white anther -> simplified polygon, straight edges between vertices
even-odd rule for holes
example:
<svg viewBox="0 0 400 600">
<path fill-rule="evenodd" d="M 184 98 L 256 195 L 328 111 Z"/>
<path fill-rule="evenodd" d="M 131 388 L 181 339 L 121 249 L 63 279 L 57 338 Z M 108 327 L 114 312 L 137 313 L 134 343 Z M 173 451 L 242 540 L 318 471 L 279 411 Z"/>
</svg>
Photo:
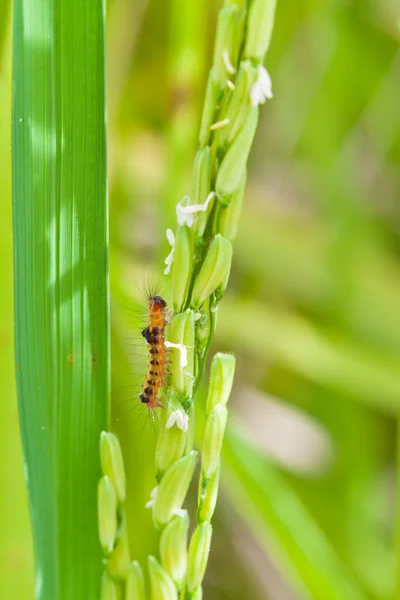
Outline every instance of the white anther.
<svg viewBox="0 0 400 600">
<path fill-rule="evenodd" d="M 192 226 L 194 221 L 194 217 L 197 213 L 206 211 L 211 201 L 215 195 L 215 192 L 210 192 L 207 197 L 203 204 L 187 204 L 188 200 L 190 203 L 190 198 L 186 196 L 177 204 L 176 209 L 177 219 L 179 225 L 187 225 L 188 227 Z"/>
<path fill-rule="evenodd" d="M 224 127 L 228 125 L 230 123 L 230 119 L 228 118 L 227 118 L 220 121 L 216 122 L 209 127 L 209 129 L 213 131 Z"/>
<path fill-rule="evenodd" d="M 251 88 L 250 93 L 250 97 L 252 106 L 257 106 L 264 103 L 267 98 L 270 99 L 273 97 L 272 88 L 272 81 L 270 76 L 265 68 L 261 64 L 258 69 L 258 75 L 257 79 Z"/>
<path fill-rule="evenodd" d="M 225 50 L 222 54 L 224 64 L 228 73 L 233 74 L 235 73 L 235 69 L 230 60 L 229 54 L 228 51 Z"/>
<path fill-rule="evenodd" d="M 154 505 L 156 497 L 157 497 L 158 490 L 158 486 L 157 486 L 153 488 L 150 494 L 150 500 L 146 503 L 145 508 L 150 508 Z"/>
<path fill-rule="evenodd" d="M 169 429 L 176 423 L 177 427 L 183 431 L 183 432 L 187 432 L 188 429 L 189 419 L 188 415 L 182 410 L 180 409 L 172 412 L 169 417 L 166 424 L 166 428 Z"/>
<path fill-rule="evenodd" d="M 175 237 L 173 232 L 170 228 L 166 230 L 166 234 L 169 244 L 171 245 L 171 249 L 170 254 L 166 257 L 165 261 L 164 261 L 167 266 L 164 270 L 164 274 L 168 274 L 170 272 L 172 264 L 174 259 L 175 243 Z"/>
</svg>

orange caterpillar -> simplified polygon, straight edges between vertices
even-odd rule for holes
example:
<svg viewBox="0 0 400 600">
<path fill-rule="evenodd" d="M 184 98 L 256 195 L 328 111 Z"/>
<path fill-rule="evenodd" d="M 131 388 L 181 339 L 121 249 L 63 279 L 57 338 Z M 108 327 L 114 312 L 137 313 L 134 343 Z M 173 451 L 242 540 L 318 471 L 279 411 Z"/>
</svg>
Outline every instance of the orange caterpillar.
<svg viewBox="0 0 400 600">
<path fill-rule="evenodd" d="M 142 387 L 142 392 L 139 399 L 150 409 L 163 406 L 159 398 L 160 388 L 164 385 L 166 372 L 167 360 L 167 350 L 164 339 L 164 331 L 167 324 L 168 309 L 165 300 L 160 296 L 149 296 L 148 318 L 149 325 L 142 331 L 142 335 L 145 339 L 149 346 L 149 366 L 145 382 Z"/>
</svg>

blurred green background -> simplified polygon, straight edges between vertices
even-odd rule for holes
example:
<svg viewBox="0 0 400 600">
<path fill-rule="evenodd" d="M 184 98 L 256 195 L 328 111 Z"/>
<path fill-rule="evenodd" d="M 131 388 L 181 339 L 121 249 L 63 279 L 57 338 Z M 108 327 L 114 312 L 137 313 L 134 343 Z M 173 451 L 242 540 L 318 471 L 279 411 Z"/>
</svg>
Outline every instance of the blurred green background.
<svg viewBox="0 0 400 600">
<path fill-rule="evenodd" d="M 215 520 L 215 533 L 204 590 L 206 600 L 272 599 L 365 600 L 396 598 L 396 432 L 400 398 L 400 109 L 399 0 L 278 0 L 275 28 L 266 64 L 273 81 L 274 99 L 264 107 L 251 161 L 242 221 L 235 247 L 231 284 L 221 305 L 214 350 L 235 351 L 238 365 L 224 455 L 222 488 Z M 140 306 L 139 289 L 150 275 L 167 287 L 161 269 L 166 250 L 165 229 L 174 225 L 174 206 L 190 188 L 190 174 L 212 45 L 215 20 L 220 3 L 212 0 L 111 0 L 108 4 L 108 41 L 107 52 L 109 151 L 110 249 L 112 303 L 113 425 L 123 444 L 129 480 L 129 525 L 133 555 L 141 559 L 157 548 L 151 519 L 143 507 L 153 486 L 154 431 L 136 418 L 134 392 L 138 374 L 130 361 L 127 340 L 136 328 L 125 307 Z M 0 455 L 0 598 L 33 600 L 33 562 L 19 438 L 13 369 L 11 193 L 10 169 L 11 43 L 10 4 L 0 1 L 0 343 Z"/>
</svg>

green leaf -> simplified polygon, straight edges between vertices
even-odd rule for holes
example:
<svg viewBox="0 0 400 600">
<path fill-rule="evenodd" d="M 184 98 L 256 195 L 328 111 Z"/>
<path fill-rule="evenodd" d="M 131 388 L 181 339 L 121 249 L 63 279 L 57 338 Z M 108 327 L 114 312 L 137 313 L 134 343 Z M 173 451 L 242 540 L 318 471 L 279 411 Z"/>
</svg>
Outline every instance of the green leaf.
<svg viewBox="0 0 400 600">
<path fill-rule="evenodd" d="M 31 0 L 14 2 L 13 121 L 13 186 L 15 265 L 15 332 L 18 399 L 35 549 L 37 599 L 77 600 L 98 597 L 100 588 L 101 558 L 96 519 L 96 486 L 100 475 L 99 434 L 108 427 L 109 377 L 109 331 L 104 54 L 104 3 L 100 0 Z"/>
<path fill-rule="evenodd" d="M 238 434 L 233 434 L 231 430 L 227 433 L 224 454 L 225 459 L 224 470 L 226 477 L 224 482 L 229 492 L 230 499 L 247 522 L 263 548 L 272 555 L 284 572 L 289 575 L 303 593 L 301 597 L 322 598 L 326 600 L 365 600 L 369 597 L 362 589 L 356 577 L 348 566 L 342 560 L 311 514 L 278 471 L 254 449 Z"/>
<path fill-rule="evenodd" d="M 6 1 L 0 8 L 0 29 L 5 28 L 5 39 L 0 41 L 0 120 L 0 278 L 2 289 L 0 296 L 0 370 L 1 392 L 0 415 L 0 454 L 3 458 L 0 464 L 0 478 L 5 494 L 0 495 L 0 597 L 19 598 L 30 600 L 33 596 L 33 561 L 29 519 L 23 473 L 17 410 L 15 382 L 13 324 L 13 271 L 11 180 L 11 125 L 11 32 L 9 7 Z"/>
</svg>

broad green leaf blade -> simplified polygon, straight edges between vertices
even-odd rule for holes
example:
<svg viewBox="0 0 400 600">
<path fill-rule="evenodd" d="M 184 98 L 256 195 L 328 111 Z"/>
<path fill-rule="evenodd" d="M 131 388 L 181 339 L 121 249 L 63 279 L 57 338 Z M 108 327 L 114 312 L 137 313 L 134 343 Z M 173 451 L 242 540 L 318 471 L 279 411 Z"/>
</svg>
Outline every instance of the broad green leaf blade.
<svg viewBox="0 0 400 600">
<path fill-rule="evenodd" d="M 276 559 L 283 571 L 290 576 L 297 586 L 302 598 L 333 600 L 367 600 L 371 597 L 363 590 L 352 570 L 345 564 L 308 510 L 277 470 L 246 442 L 243 437 L 230 431 L 227 436 L 223 454 L 225 459 L 224 465 L 225 485 L 231 500 L 250 527 L 262 546 Z"/>
<path fill-rule="evenodd" d="M 14 7 L 13 116 L 13 182 L 15 269 L 15 309 L 17 381 L 21 427 L 35 548 L 37 598 L 42 599 L 86 599 L 99 597 L 101 556 L 96 523 L 96 487 L 100 472 L 98 451 L 100 430 L 108 428 L 109 364 L 109 321 L 106 183 L 106 147 L 104 71 L 104 6 L 102 0 L 16 0 Z"/>
<path fill-rule="evenodd" d="M 13 316 L 13 270 L 11 179 L 11 130 L 10 126 L 11 114 L 11 13 L 6 13 L 10 6 L 0 7 L 0 30 L 4 24 L 4 39 L 0 41 L 0 258 L 0 278 L 2 289 L 0 296 L 0 372 L 1 392 L 0 415 L 0 454 L 3 458 L 0 464 L 0 479 L 5 492 L 0 497 L 0 598 L 22 598 L 29 600 L 33 599 L 33 558 L 30 527 L 23 473 L 17 410 L 14 361 Z"/>
</svg>

